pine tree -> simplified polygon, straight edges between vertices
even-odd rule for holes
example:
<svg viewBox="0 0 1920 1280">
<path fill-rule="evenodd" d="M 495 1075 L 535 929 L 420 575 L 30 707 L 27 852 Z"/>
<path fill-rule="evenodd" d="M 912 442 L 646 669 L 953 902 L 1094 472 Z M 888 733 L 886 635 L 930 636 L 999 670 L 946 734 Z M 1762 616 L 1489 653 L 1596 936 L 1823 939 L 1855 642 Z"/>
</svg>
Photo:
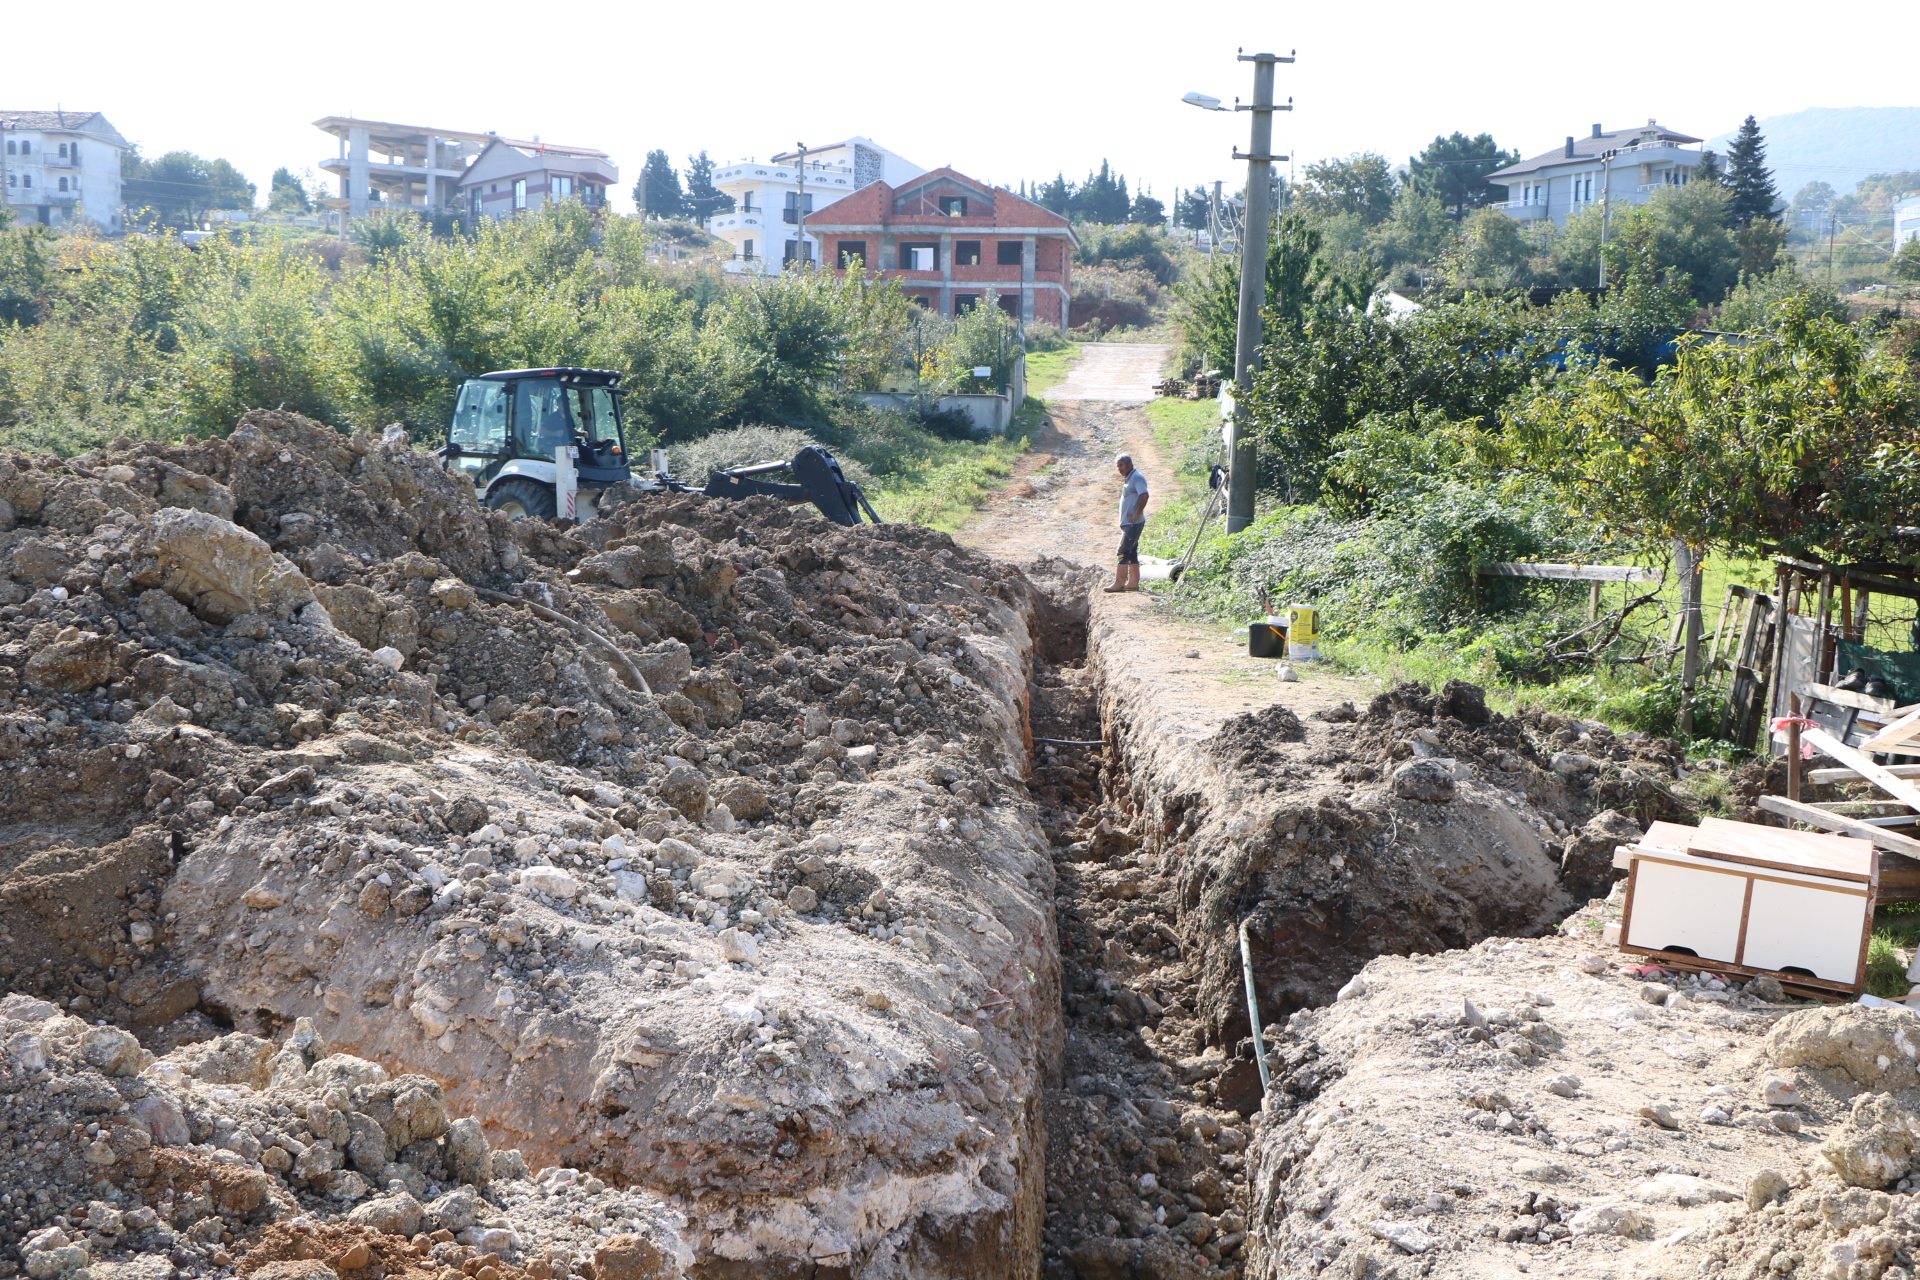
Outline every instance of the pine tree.
<svg viewBox="0 0 1920 1280">
<path fill-rule="evenodd" d="M 1718 154 L 1710 149 L 1702 153 L 1701 159 L 1695 168 L 1691 181 L 1696 182 L 1710 182 L 1724 185 L 1726 180 L 1724 168 Z"/>
<path fill-rule="evenodd" d="M 1750 114 L 1745 118 L 1728 152 L 1726 184 L 1730 188 L 1729 216 L 1734 226 L 1744 226 L 1757 218 L 1771 219 L 1778 193 L 1766 164 L 1765 143 L 1754 116 Z"/>
<path fill-rule="evenodd" d="M 1056 178 L 1035 188 L 1032 199 L 1043 207 L 1064 217 L 1072 211 L 1076 194 L 1072 185 L 1065 180 L 1063 174 L 1057 174 Z"/>
<path fill-rule="evenodd" d="M 678 173 L 674 170 L 664 149 L 649 151 L 634 192 L 635 203 L 646 216 L 657 218 L 677 218 L 686 214 L 685 203 Z"/>
<path fill-rule="evenodd" d="M 685 182 L 686 192 L 683 202 L 688 217 L 697 222 L 703 222 L 717 214 L 731 212 L 734 205 L 733 197 L 717 189 L 712 182 L 714 163 L 704 149 L 698 156 L 689 156 Z"/>
</svg>

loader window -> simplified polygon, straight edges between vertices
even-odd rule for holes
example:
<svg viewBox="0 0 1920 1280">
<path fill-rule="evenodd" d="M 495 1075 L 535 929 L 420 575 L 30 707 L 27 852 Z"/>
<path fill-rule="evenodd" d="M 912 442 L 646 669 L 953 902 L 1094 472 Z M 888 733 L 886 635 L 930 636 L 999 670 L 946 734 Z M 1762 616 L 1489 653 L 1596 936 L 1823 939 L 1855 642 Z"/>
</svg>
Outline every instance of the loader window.
<svg viewBox="0 0 1920 1280">
<path fill-rule="evenodd" d="M 556 382 L 529 379 L 514 383 L 514 433 L 521 453 L 530 456 L 551 460 L 556 447 L 570 442 L 575 425 L 572 408 L 568 403 L 570 390 Z"/>
<path fill-rule="evenodd" d="M 502 383 L 475 379 L 464 382 L 459 393 L 449 439 L 464 451 L 496 455 L 504 450 L 506 443 L 506 386 Z"/>
<path fill-rule="evenodd" d="M 620 436 L 615 397 L 609 388 L 596 386 L 579 389 L 576 393 L 583 403 L 584 411 L 581 415 L 587 437 L 592 441 L 619 444 Z"/>
</svg>

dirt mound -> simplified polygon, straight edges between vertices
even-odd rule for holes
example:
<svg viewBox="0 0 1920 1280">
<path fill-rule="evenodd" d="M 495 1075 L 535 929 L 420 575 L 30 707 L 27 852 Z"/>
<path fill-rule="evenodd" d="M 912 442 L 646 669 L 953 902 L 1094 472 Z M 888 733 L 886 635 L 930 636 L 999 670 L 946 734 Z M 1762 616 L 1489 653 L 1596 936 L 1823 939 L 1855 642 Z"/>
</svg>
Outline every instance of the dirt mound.
<svg viewBox="0 0 1920 1280">
<path fill-rule="evenodd" d="M 657 1240 L 670 1257 L 675 1250 L 676 1218 L 652 1196 L 612 1193 L 575 1169 L 547 1169 L 535 1180 L 517 1151 L 493 1151 L 476 1120 L 449 1120 L 439 1083 L 418 1075 L 391 1076 L 376 1063 L 330 1051 L 309 1020 L 301 1019 L 282 1045 L 234 1033 L 156 1058 L 125 1031 L 60 1014 L 54 1005 L 15 993 L 0 1001 L 6 1101 L 0 1112 L 0 1182 L 9 1188 L 13 1213 L 0 1221 L 0 1245 L 41 1280 L 72 1275 L 84 1268 L 107 1275 L 208 1271 L 292 1277 L 308 1262 L 347 1280 L 400 1276 L 431 1280 L 493 1268 L 503 1280 L 540 1280 L 589 1270 L 595 1235 L 554 1231 L 548 1188 L 574 1188 L 597 1216 Z M 529 1262 L 524 1270 L 500 1260 L 505 1253 Z"/>
<path fill-rule="evenodd" d="M 1470 1277 L 1538 1272 L 1585 1277 L 1632 1275 L 1902 1275 L 1916 1263 L 1911 1171 L 1911 1058 L 1903 1069 L 1882 1053 L 1912 1016 L 1850 1007 L 1812 1010 L 1772 1004 L 1736 982 L 1622 966 L 1590 948 L 1617 909 L 1596 904 L 1569 919 L 1558 936 L 1370 962 L 1335 1005 L 1298 1013 L 1270 1035 L 1277 1085 L 1247 1151 L 1252 1276 L 1419 1274 Z M 1885 1077 L 1878 1087 L 1856 1083 L 1853 1072 Z"/>
<path fill-rule="evenodd" d="M 916 526 L 841 528 L 778 501 L 616 496 L 579 528 L 501 520 L 400 434 L 345 436 L 292 414 L 250 413 L 227 441 L 126 445 L 69 460 L 7 456 L 0 478 L 0 982 L 119 1027 L 183 1061 L 239 1034 L 277 1039 L 306 1017 L 326 1041 L 403 1079 L 417 1074 L 545 1173 L 578 1169 L 682 1199 L 695 1216 L 661 1229 L 676 1270 L 697 1257 L 734 1266 L 942 1267 L 952 1274 L 1000 1274 L 1036 1247 L 1041 1170 L 1023 1155 L 1058 1027 L 1045 836 L 1025 786 L 1030 678 L 1037 668 L 1062 723 L 1084 715 L 1072 598 L 1056 604 L 1023 575 Z M 263 1257 L 279 1268 L 342 1264 L 333 1225 L 388 1199 L 394 1181 L 452 1182 L 447 1156 L 386 1150 L 321 1193 L 272 1151 L 351 1150 L 357 1131 L 325 1136 L 273 1098 L 239 1108 L 261 1132 L 205 1159 L 253 1173 L 306 1208 L 313 1235 L 278 1226 Z M 439 1240 L 373 1248 L 374 1270 L 549 1280 L 584 1270 L 604 1230 L 639 1221 L 632 1207 L 593 1208 L 585 1179 L 527 1194 L 569 1212 L 525 1221 L 499 1249 Z M 47 1185 L 31 1225 L 81 1220 L 85 1168 Z M 227 1223 L 182 1263 L 193 1271 L 229 1266 L 245 1233 Z M 176 1179 L 121 1192 L 120 1210 L 190 1202 Z M 15 1098 L 36 1131 L 65 1105 L 54 1092 Z M 609 1276 L 643 1271 L 642 1248 L 602 1259 Z M 1081 799 L 1093 781 L 1057 764 L 1060 797 Z M 878 1201 L 855 1188 L 892 1179 Z"/>
<path fill-rule="evenodd" d="M 1233 767 L 1246 770 L 1258 777 L 1270 777 L 1275 768 L 1287 768 L 1289 756 L 1275 749 L 1279 744 L 1304 742 L 1306 737 L 1306 727 L 1293 711 L 1282 705 L 1274 704 L 1255 712 L 1242 713 L 1229 719 L 1222 728 L 1207 744 L 1207 749 L 1231 763 Z"/>
</svg>

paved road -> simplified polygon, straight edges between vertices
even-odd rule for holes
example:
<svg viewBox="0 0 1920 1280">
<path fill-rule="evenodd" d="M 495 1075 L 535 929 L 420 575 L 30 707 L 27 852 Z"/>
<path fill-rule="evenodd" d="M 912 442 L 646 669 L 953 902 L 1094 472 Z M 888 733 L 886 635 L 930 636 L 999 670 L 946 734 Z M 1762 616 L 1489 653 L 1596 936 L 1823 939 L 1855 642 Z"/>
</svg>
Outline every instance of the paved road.
<svg viewBox="0 0 1920 1280">
<path fill-rule="evenodd" d="M 1065 380 L 1046 394 L 1047 401 L 1102 401 L 1118 403 L 1138 403 L 1153 399 L 1152 385 L 1164 377 L 1164 369 L 1173 349 L 1170 345 L 1158 344 L 1089 343 L 1082 346 L 1081 353 Z"/>
</svg>

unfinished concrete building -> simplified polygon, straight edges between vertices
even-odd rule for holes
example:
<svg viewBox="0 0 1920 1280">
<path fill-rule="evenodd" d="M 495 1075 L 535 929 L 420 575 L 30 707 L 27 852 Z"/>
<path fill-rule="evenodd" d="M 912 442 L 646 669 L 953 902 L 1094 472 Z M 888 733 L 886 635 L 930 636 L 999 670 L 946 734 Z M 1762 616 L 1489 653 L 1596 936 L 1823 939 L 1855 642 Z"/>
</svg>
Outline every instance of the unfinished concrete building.
<svg viewBox="0 0 1920 1280">
<path fill-rule="evenodd" d="M 600 189 L 618 179 L 607 153 L 596 149 L 504 139 L 491 132 L 471 132 L 335 116 L 315 120 L 315 126 L 339 139 L 338 154 L 322 161 L 319 167 L 339 179 L 339 194 L 319 202 L 332 211 L 339 229 L 373 211 L 386 210 L 452 214 L 462 212 L 461 179 L 489 144 L 498 141 L 522 152 L 588 165 L 591 175 Z"/>
</svg>

